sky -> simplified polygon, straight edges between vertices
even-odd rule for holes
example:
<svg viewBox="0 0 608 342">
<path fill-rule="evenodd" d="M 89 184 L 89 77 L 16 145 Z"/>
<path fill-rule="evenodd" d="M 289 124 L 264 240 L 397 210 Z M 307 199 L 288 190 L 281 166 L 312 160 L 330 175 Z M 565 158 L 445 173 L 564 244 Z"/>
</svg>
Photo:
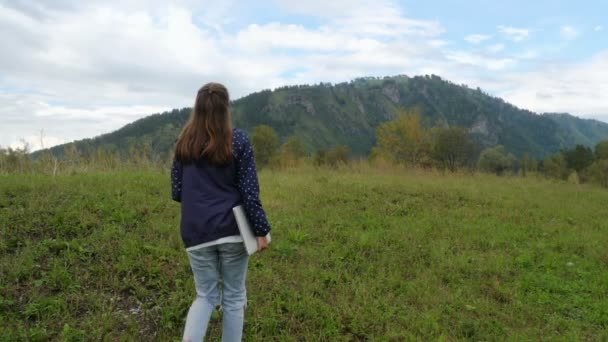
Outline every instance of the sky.
<svg viewBox="0 0 608 342">
<path fill-rule="evenodd" d="M 113 131 L 132 121 L 150 114 L 192 105 L 198 88 L 211 80 L 227 85 L 233 99 L 264 89 L 271 89 L 284 85 L 344 82 L 362 76 L 422 75 L 434 74 L 458 84 L 465 84 L 503 98 L 517 106 L 537 112 L 568 112 L 581 117 L 608 121 L 608 1 L 513 0 L 509 1 L 454 0 L 398 1 L 382 0 L 236 1 L 178 0 L 174 1 L 98 0 L 0 0 L 0 146 L 20 147 L 25 141 L 34 150 Z"/>
</svg>

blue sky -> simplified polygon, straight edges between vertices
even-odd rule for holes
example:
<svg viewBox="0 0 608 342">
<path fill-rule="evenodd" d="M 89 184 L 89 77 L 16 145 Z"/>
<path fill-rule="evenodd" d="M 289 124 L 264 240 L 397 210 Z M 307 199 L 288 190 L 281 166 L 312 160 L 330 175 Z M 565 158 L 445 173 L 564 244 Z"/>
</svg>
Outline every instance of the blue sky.
<svg viewBox="0 0 608 342">
<path fill-rule="evenodd" d="M 437 74 L 456 83 L 479 87 L 516 105 L 537 112 L 564 112 L 608 122 L 608 20 L 608 1 L 510 1 L 506 2 L 470 1 L 311 0 L 303 2 L 283 0 L 260 1 L 154 0 L 95 0 L 84 2 L 72 0 L 53 0 L 37 2 L 25 0 L 0 0 L 0 41 L 4 48 L 0 58 L 0 146 L 17 146 L 24 141 L 37 148 L 105 133 L 143 116 L 168 109 L 189 106 L 198 87 L 211 80 L 225 82 L 235 99 L 257 90 L 289 84 L 347 81 L 356 77 L 369 76 Z"/>
<path fill-rule="evenodd" d="M 446 33 L 446 38 L 457 41 L 464 36 L 474 33 L 493 35 L 494 40 L 500 40 L 500 36 L 496 35 L 496 29 L 498 25 L 525 28 L 530 29 L 530 37 L 521 47 L 508 40 L 503 40 L 511 49 L 528 48 L 532 49 L 545 45 L 559 45 L 563 44 L 561 28 L 569 26 L 576 30 L 580 39 L 573 39 L 558 53 L 547 57 L 568 61 L 576 61 L 607 48 L 608 42 L 605 30 L 596 31 L 596 27 L 606 25 L 608 9 L 608 1 L 549 1 L 545 0 L 525 1 L 518 0 L 489 2 L 485 1 L 438 1 L 431 1 L 402 1 L 404 8 L 411 8 L 406 12 L 416 17 L 439 21 L 450 30 Z"/>
</svg>

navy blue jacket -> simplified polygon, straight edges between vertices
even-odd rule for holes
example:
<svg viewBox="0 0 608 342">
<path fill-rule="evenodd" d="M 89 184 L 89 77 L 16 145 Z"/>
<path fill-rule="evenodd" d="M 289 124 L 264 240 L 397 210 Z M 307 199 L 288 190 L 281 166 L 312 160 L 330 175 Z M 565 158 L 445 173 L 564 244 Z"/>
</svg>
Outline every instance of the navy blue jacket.
<svg viewBox="0 0 608 342">
<path fill-rule="evenodd" d="M 173 200 L 181 202 L 181 236 L 186 248 L 232 235 L 240 235 L 232 210 L 233 207 L 242 204 L 256 236 L 265 236 L 271 229 L 259 198 L 259 188 L 252 146 L 245 132 L 239 129 L 233 129 L 233 161 L 224 166 L 212 166 L 203 158 L 189 164 L 183 164 L 177 160 L 173 162 L 171 174 Z"/>
</svg>

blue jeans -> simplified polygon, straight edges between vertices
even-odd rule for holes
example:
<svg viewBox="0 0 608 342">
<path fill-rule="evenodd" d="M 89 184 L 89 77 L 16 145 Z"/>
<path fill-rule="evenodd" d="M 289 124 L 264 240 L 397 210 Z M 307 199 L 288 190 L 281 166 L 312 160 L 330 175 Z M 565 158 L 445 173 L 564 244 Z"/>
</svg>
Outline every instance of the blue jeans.
<svg viewBox="0 0 608 342">
<path fill-rule="evenodd" d="M 223 313 L 222 342 L 241 341 L 244 321 L 244 309 L 246 302 L 246 290 L 245 286 L 247 266 L 249 257 L 242 243 L 225 243 L 206 247 L 188 252 L 191 266 L 194 276 L 196 291 L 196 298 L 190 308 L 187 316 L 183 339 L 185 341 L 201 341 L 205 336 L 212 311 L 221 302 Z M 222 288 L 220 302 L 220 283 Z"/>
</svg>

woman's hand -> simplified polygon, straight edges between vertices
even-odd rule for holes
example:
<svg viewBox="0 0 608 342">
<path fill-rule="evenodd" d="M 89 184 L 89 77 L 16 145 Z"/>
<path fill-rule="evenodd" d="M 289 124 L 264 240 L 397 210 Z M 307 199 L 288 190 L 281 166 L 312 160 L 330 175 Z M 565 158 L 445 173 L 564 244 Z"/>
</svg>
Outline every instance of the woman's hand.
<svg viewBox="0 0 608 342">
<path fill-rule="evenodd" d="M 258 248 L 258 251 L 261 251 L 267 248 L 268 248 L 268 242 L 266 238 L 267 237 L 256 237 L 257 244 Z"/>
</svg>

